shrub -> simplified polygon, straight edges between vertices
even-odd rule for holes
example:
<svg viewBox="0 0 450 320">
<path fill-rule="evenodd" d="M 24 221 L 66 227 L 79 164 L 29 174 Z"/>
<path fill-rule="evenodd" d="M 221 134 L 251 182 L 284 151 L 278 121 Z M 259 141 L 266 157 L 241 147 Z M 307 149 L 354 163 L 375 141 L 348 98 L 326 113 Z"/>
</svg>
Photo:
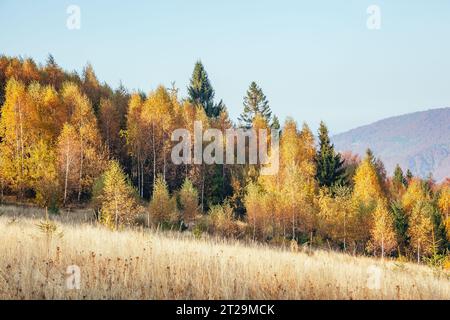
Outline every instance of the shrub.
<svg viewBox="0 0 450 320">
<path fill-rule="evenodd" d="M 150 202 L 148 210 L 148 223 L 151 224 L 151 223 L 156 225 L 166 227 L 172 225 L 178 224 L 179 220 L 179 217 L 176 206 L 176 199 L 170 196 L 167 185 L 165 181 L 162 177 L 158 177 L 155 184 L 151 201 Z"/>
<path fill-rule="evenodd" d="M 232 237 L 236 236 L 238 229 L 234 219 L 233 209 L 232 208 L 228 201 L 225 201 L 223 205 L 215 205 L 210 208 L 209 215 L 211 223 L 212 231 L 217 234 L 228 237 Z"/>
<path fill-rule="evenodd" d="M 136 199 L 135 192 L 125 175 L 117 161 L 111 161 L 103 177 L 103 187 L 99 197 L 101 201 L 101 207 L 100 212 L 101 218 L 101 222 L 112 229 L 116 229 L 125 224 L 134 224 L 135 218 L 141 209 Z"/>
<path fill-rule="evenodd" d="M 179 202 L 183 220 L 187 223 L 193 221 L 198 213 L 198 193 L 189 179 L 186 179 L 183 184 L 181 189 L 179 193 Z"/>
</svg>

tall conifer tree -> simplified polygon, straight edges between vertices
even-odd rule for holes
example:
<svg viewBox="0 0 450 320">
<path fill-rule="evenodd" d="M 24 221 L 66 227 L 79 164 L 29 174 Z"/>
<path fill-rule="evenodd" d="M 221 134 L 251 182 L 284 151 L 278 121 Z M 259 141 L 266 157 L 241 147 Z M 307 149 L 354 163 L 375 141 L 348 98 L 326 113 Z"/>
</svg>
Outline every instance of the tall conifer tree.
<svg viewBox="0 0 450 320">
<path fill-rule="evenodd" d="M 343 167 L 344 162 L 341 158 L 340 154 L 335 152 L 334 146 L 330 141 L 328 130 L 324 122 L 321 122 L 319 129 L 319 149 L 316 154 L 317 172 L 316 177 L 318 182 L 320 186 L 330 187 L 334 185 L 338 185 L 343 183 L 345 176 L 345 171 Z"/>
<path fill-rule="evenodd" d="M 201 61 L 197 61 L 195 65 L 188 89 L 189 101 L 195 105 L 202 106 L 204 109 L 208 117 L 218 117 L 222 109 L 222 100 L 217 106 L 214 102 L 214 97 L 215 93 L 213 88 L 211 84 L 206 71 Z"/>
<path fill-rule="evenodd" d="M 265 118 L 268 124 L 271 120 L 272 114 L 269 103 L 261 88 L 253 81 L 250 85 L 243 102 L 244 108 L 243 113 L 240 115 L 239 120 L 245 128 L 249 128 L 252 126 L 253 120 L 258 114 Z"/>
</svg>

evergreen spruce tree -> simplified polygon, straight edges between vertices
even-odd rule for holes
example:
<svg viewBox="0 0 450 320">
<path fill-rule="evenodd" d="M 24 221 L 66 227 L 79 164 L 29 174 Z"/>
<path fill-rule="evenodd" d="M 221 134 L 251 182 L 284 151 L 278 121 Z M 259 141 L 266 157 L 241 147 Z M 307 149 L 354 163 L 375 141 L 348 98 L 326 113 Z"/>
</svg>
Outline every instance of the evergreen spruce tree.
<svg viewBox="0 0 450 320">
<path fill-rule="evenodd" d="M 57 68 L 58 66 L 54 57 L 52 54 L 48 54 L 46 62 L 46 65 L 50 67 Z"/>
<path fill-rule="evenodd" d="M 407 169 L 406 174 L 406 182 L 408 186 L 410 182 L 413 178 L 414 177 L 412 173 L 409 169 Z"/>
<path fill-rule="evenodd" d="M 272 113 L 270 108 L 269 103 L 261 88 L 254 82 L 252 82 L 248 90 L 243 102 L 244 108 L 243 112 L 238 119 L 242 124 L 245 128 L 251 128 L 253 121 L 254 117 L 258 114 L 262 116 L 268 122 L 266 123 L 271 123 L 271 119 Z M 275 120 L 278 122 L 278 119 Z"/>
<path fill-rule="evenodd" d="M 394 171 L 394 175 L 393 180 L 395 185 L 396 184 L 398 186 L 402 185 L 406 185 L 406 181 L 401 168 L 397 163 L 395 170 Z"/>
<path fill-rule="evenodd" d="M 281 126 L 278 118 L 275 114 L 272 119 L 271 128 L 275 130 L 280 130 Z"/>
<path fill-rule="evenodd" d="M 343 166 L 344 162 L 341 158 L 340 154 L 335 152 L 333 144 L 330 141 L 328 130 L 324 122 L 321 122 L 319 129 L 319 150 L 317 151 L 316 158 L 317 169 L 316 176 L 318 182 L 320 186 L 324 186 L 329 187 L 342 184 L 344 182 L 345 174 L 345 170 Z"/>
<path fill-rule="evenodd" d="M 195 65 L 193 73 L 190 81 L 190 85 L 188 88 L 189 102 L 203 107 L 208 117 L 218 117 L 223 108 L 223 103 L 221 100 L 217 106 L 214 102 L 214 97 L 215 93 L 210 82 L 206 71 L 201 61 L 197 61 Z"/>
<path fill-rule="evenodd" d="M 393 201 L 391 204 L 391 211 L 393 215 L 395 229 L 398 246 L 399 254 L 405 254 L 406 249 L 409 243 L 408 230 L 408 217 L 400 201 Z"/>
</svg>

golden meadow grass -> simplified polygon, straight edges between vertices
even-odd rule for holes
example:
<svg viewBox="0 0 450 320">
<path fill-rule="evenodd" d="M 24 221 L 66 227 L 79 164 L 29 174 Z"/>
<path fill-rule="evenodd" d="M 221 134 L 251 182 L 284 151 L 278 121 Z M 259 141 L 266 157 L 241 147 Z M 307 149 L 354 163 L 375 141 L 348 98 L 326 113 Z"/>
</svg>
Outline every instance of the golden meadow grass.
<svg viewBox="0 0 450 320">
<path fill-rule="evenodd" d="M 187 233 L 176 233 L 152 231 L 145 229 L 113 232 L 94 224 L 89 214 L 85 212 L 64 213 L 57 218 L 58 234 L 50 238 L 36 226 L 42 219 L 42 213 L 33 209 L 0 208 L 3 214 L 0 218 L 0 299 L 450 299 L 450 286 L 449 275 L 423 266 L 375 259 L 323 251 L 303 252 L 293 252 L 288 248 L 275 248 L 264 245 L 209 238 L 196 239 Z M 66 270 L 69 265 L 78 265 L 81 271 L 81 290 L 67 290 L 66 285 Z M 379 290 L 367 288 L 370 267 L 374 265 L 382 269 L 381 286 Z"/>
</svg>

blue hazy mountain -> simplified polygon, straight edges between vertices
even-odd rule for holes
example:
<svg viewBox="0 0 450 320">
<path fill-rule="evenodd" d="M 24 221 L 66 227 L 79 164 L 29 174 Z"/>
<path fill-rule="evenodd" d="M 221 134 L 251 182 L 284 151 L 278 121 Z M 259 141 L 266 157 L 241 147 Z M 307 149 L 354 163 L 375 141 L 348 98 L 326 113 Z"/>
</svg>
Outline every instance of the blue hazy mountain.
<svg viewBox="0 0 450 320">
<path fill-rule="evenodd" d="M 384 163 L 390 176 L 398 162 L 403 170 L 410 169 L 415 175 L 426 177 L 431 173 L 436 181 L 441 181 L 450 175 L 450 108 L 439 108 L 397 116 L 385 119 L 333 136 L 332 140 L 339 151 L 351 151 L 362 156 L 369 146 Z"/>
</svg>

